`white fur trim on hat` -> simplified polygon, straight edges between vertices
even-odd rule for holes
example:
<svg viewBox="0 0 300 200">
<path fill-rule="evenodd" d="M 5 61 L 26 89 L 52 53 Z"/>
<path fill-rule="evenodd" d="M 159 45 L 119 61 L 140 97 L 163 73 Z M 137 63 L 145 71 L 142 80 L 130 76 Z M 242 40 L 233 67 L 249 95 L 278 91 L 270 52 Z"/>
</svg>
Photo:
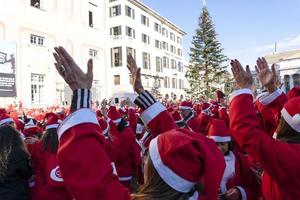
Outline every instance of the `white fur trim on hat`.
<svg viewBox="0 0 300 200">
<path fill-rule="evenodd" d="M 271 103 L 283 93 L 284 92 L 280 89 L 278 89 L 272 93 L 268 95 L 262 96 L 259 100 L 263 105 L 267 105 Z"/>
<path fill-rule="evenodd" d="M 46 126 L 46 130 L 53 128 L 56 128 L 60 125 L 58 124 L 54 124 Z"/>
<path fill-rule="evenodd" d="M 70 114 L 60 125 L 57 130 L 59 139 L 66 131 L 74 126 L 85 123 L 92 123 L 98 125 L 99 125 L 97 118 L 96 113 L 90 109 L 86 108 L 82 108 Z"/>
<path fill-rule="evenodd" d="M 295 131 L 300 132 L 300 114 L 297 114 L 293 116 L 292 117 L 284 107 L 281 111 L 281 114 L 282 116 L 285 120 Z"/>
<path fill-rule="evenodd" d="M 120 117 L 119 119 L 113 120 L 112 120 L 115 124 L 119 124 L 120 123 L 122 119 Z"/>
<path fill-rule="evenodd" d="M 210 138 L 216 142 L 230 142 L 231 140 L 231 136 L 222 137 L 220 136 L 209 136 L 209 138 Z"/>
<path fill-rule="evenodd" d="M 104 135 L 108 133 L 109 127 L 108 125 L 107 127 L 104 131 L 103 129 L 102 132 Z"/>
<path fill-rule="evenodd" d="M 2 119 L 0 122 L 0 126 L 1 125 L 8 123 L 14 122 L 15 121 L 11 118 L 4 118 L 6 119 Z"/>
<path fill-rule="evenodd" d="M 177 108 L 185 110 L 191 110 L 194 109 L 188 106 L 180 106 Z"/>
<path fill-rule="evenodd" d="M 189 181 L 183 178 L 178 175 L 167 166 L 162 161 L 159 153 L 157 140 L 159 136 L 155 138 L 150 142 L 149 152 L 150 158 L 156 170 L 162 179 L 171 187 L 177 191 L 184 193 L 190 192 L 196 183 L 194 182 Z"/>
<path fill-rule="evenodd" d="M 231 95 L 230 96 L 229 100 L 230 102 L 237 96 L 244 94 L 251 94 L 252 95 L 253 94 L 251 89 L 246 88 L 242 88 L 244 89 L 241 89 L 233 91 Z"/>
<path fill-rule="evenodd" d="M 160 102 L 156 102 L 156 103 L 152 105 L 143 112 L 141 113 L 140 117 L 146 125 L 153 119 L 162 112 L 166 110 L 165 106 L 163 106 Z"/>
</svg>

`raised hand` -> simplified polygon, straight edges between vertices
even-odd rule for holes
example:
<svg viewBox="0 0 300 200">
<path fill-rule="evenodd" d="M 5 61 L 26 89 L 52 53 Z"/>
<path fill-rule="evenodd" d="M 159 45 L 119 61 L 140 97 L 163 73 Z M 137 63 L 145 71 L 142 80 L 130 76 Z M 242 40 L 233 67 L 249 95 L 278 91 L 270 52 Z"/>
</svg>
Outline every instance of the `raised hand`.
<svg viewBox="0 0 300 200">
<path fill-rule="evenodd" d="M 84 73 L 69 54 L 63 47 L 55 47 L 55 53 L 53 53 L 53 55 L 56 61 L 54 64 L 58 72 L 70 87 L 73 91 L 82 88 L 89 89 L 92 87 L 93 77 L 93 60 L 91 59 L 88 61 L 87 66 L 87 73 Z"/>
<path fill-rule="evenodd" d="M 144 90 L 141 79 L 141 69 L 137 67 L 136 63 L 132 55 L 128 55 L 127 58 L 127 67 L 132 75 L 133 81 L 133 88 L 136 93 L 140 94 L 145 91 Z"/>
<path fill-rule="evenodd" d="M 271 71 L 270 69 L 267 62 L 264 57 L 257 59 L 257 64 L 256 69 L 258 78 L 260 81 L 263 87 L 264 87 L 270 92 L 272 92 L 276 90 L 278 83 L 278 78 L 276 72 L 274 63 L 271 67 Z"/>
<path fill-rule="evenodd" d="M 231 60 L 230 65 L 231 63 L 231 68 L 234 78 L 236 82 L 236 86 L 241 89 L 245 88 L 252 89 L 253 82 L 253 78 L 249 67 L 247 64 L 246 69 L 246 70 L 243 68 L 239 61 L 235 59 L 236 60 Z"/>
</svg>

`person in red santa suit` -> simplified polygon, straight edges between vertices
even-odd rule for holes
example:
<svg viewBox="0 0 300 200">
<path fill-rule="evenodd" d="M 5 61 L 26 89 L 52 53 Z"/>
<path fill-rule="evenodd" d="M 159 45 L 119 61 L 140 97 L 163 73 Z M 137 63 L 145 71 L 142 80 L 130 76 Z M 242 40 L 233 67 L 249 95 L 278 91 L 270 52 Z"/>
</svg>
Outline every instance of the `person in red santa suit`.
<svg viewBox="0 0 300 200">
<path fill-rule="evenodd" d="M 47 113 L 45 117 L 46 123 L 45 132 L 40 142 L 35 143 L 32 152 L 32 162 L 34 170 L 35 176 L 35 184 L 32 191 L 32 200 L 41 200 L 39 199 L 48 200 L 72 200 L 73 198 L 70 194 L 66 187 L 63 179 L 60 172 L 56 157 L 57 155 L 58 144 L 57 127 L 59 126 L 58 122 L 60 119 L 58 115 L 54 113 Z"/>
<path fill-rule="evenodd" d="M 196 119 L 194 115 L 193 105 L 192 102 L 186 101 L 182 101 L 179 106 L 178 108 L 179 108 L 180 115 L 181 115 L 185 124 L 186 128 L 190 129 L 195 132 L 200 132 L 200 125 L 198 124 Z"/>
<path fill-rule="evenodd" d="M 112 140 L 117 140 L 118 142 L 114 142 L 113 145 L 118 145 L 116 155 L 115 160 L 115 164 L 117 172 L 119 179 L 124 186 L 131 190 L 131 182 L 133 177 L 133 173 L 136 172 L 137 178 L 139 180 L 139 184 L 143 184 L 142 161 L 141 156 L 141 152 L 140 148 L 135 139 L 135 135 L 132 130 L 127 121 L 121 117 L 120 113 L 117 110 L 115 106 L 111 106 L 108 111 L 107 117 L 116 125 L 117 129 L 117 133 Z"/>
<path fill-rule="evenodd" d="M 233 151 L 233 145 L 229 131 L 224 121 L 222 120 L 214 119 L 210 121 L 208 133 L 208 137 L 214 140 L 222 153 L 223 153 L 226 166 L 220 186 L 220 195 L 223 199 L 236 200 L 247 200 L 245 199 L 255 200 L 257 196 L 258 183 L 256 179 L 255 175 L 251 169 L 246 157 L 242 154 Z"/>
<path fill-rule="evenodd" d="M 259 162 L 264 170 L 262 181 L 262 194 L 265 200 L 290 200 L 299 199 L 300 195 L 300 173 L 299 169 L 300 163 L 300 159 L 299 155 L 300 151 L 300 97 L 294 98 L 285 103 L 283 108 L 276 115 L 279 119 L 279 125 L 277 128 L 277 140 L 266 134 L 260 125 L 253 103 L 252 91 L 253 79 L 248 65 L 245 71 L 238 60 L 232 60 L 231 63 L 233 75 L 237 85 L 240 89 L 232 93 L 230 108 L 230 121 L 231 133 L 239 144 L 254 160 Z M 270 103 L 276 104 L 282 100 L 282 93 L 278 92 L 276 85 L 277 77 L 274 64 L 270 71 L 268 64 L 264 58 L 257 59 L 257 74 L 262 86 L 268 90 L 269 95 L 263 99 Z M 279 107 L 275 106 L 274 113 L 277 113 Z"/>
<path fill-rule="evenodd" d="M 148 92 L 144 90 L 141 81 L 140 69 L 137 68 L 135 62 L 130 55 L 128 61 L 129 68 L 133 76 L 135 90 L 139 95 L 135 102 L 137 105 L 141 105 L 143 110 L 141 116 L 146 125 L 150 128 L 152 133 L 156 138 L 151 141 L 149 149 L 149 156 L 146 163 L 145 170 L 145 186 L 136 194 L 131 197 L 127 189 L 121 184 L 116 176 L 112 172 L 112 167 L 103 147 L 104 141 L 95 113 L 90 108 L 90 99 L 83 94 L 90 94 L 90 90 L 93 80 L 93 72 L 92 74 L 93 63 L 90 59 L 88 63 L 88 72 L 84 74 L 64 48 L 58 46 L 55 50 L 54 56 L 56 61 L 55 66 L 59 73 L 64 79 L 73 91 L 73 98 L 72 112 L 62 123 L 58 130 L 60 144 L 57 157 L 61 172 L 66 184 L 75 200 L 93 200 L 97 199 L 114 200 L 116 199 L 121 200 L 162 199 L 166 200 L 183 199 L 195 200 L 199 199 L 212 200 L 217 200 L 218 189 L 225 166 L 222 154 L 217 148 L 213 141 L 203 136 L 184 129 L 177 129 L 175 123 L 162 104 L 156 101 L 154 97 Z M 150 98 L 148 102 L 144 102 L 146 96 Z M 202 194 L 199 188 L 205 188 Z M 160 122 L 165 119 L 164 123 Z"/>
</svg>

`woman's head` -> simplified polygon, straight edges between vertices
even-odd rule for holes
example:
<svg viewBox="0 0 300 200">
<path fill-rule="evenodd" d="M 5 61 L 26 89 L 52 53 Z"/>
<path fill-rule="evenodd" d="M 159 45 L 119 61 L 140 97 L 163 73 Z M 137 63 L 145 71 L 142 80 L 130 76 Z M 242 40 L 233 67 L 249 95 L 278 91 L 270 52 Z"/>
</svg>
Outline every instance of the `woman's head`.
<svg viewBox="0 0 300 200">
<path fill-rule="evenodd" d="M 13 148 L 19 147 L 25 150 L 25 146 L 21 138 L 19 133 L 13 126 L 5 124 L 0 126 L 0 177 L 6 176 L 5 175 L 7 168 L 8 157 Z"/>
<path fill-rule="evenodd" d="M 136 199 L 189 199 L 189 197 L 194 197 L 191 199 L 197 199 L 200 192 L 198 185 L 203 184 L 205 188 L 205 195 L 217 197 L 219 182 L 221 180 L 225 166 L 224 160 L 222 155 L 215 145 L 214 142 L 200 135 L 192 133 L 187 130 L 181 129 L 179 130 L 173 130 L 162 134 L 152 140 L 149 147 L 149 156 L 145 166 L 145 185 L 143 186 L 138 194 Z M 213 160 L 209 158 L 214 158 Z"/>
<path fill-rule="evenodd" d="M 57 152 L 59 142 L 57 133 L 57 129 L 55 128 L 50 128 L 45 131 L 41 139 L 42 146 L 42 150 L 45 151 L 49 151 L 55 153 Z"/>
</svg>

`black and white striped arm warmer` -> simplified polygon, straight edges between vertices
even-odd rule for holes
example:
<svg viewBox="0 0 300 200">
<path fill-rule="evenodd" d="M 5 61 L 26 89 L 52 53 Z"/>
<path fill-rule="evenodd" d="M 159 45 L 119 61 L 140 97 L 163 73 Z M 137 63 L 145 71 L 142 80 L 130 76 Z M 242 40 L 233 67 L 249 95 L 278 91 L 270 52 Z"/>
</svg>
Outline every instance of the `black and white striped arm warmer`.
<svg viewBox="0 0 300 200">
<path fill-rule="evenodd" d="M 141 109 L 145 110 L 149 107 L 155 103 L 156 103 L 156 99 L 146 90 L 138 96 L 135 100 L 134 103 L 140 107 Z"/>
<path fill-rule="evenodd" d="M 71 112 L 73 112 L 79 109 L 84 108 L 89 108 L 91 107 L 91 103 L 92 95 L 90 90 L 88 89 L 76 89 L 73 93 L 71 108 Z"/>
</svg>

